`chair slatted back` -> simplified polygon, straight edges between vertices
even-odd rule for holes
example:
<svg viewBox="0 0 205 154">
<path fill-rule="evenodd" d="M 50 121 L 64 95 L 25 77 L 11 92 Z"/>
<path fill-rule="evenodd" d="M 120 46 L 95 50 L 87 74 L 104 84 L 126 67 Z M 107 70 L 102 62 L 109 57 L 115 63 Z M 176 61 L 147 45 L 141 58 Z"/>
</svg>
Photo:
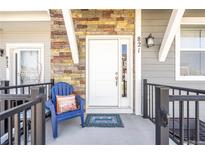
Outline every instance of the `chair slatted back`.
<svg viewBox="0 0 205 154">
<path fill-rule="evenodd" d="M 54 104 L 56 110 L 56 95 L 64 96 L 69 95 L 73 93 L 73 88 L 70 84 L 63 82 L 59 82 L 55 84 L 54 85 L 51 90 L 51 95 L 53 104 Z"/>
</svg>

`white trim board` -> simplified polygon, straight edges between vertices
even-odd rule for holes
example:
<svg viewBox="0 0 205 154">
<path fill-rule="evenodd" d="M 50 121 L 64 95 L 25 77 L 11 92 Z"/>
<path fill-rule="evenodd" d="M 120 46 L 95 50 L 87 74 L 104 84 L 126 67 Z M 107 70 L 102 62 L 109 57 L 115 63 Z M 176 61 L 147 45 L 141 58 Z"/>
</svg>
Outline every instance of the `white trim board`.
<svg viewBox="0 0 205 154">
<path fill-rule="evenodd" d="M 72 57 L 74 64 L 78 64 L 79 62 L 79 54 L 77 42 L 75 34 L 75 31 L 72 17 L 71 10 L 67 10 L 65 9 L 63 10 L 62 10 L 64 21 L 67 33 L 67 35 L 69 43 L 70 48 L 72 56 Z"/>
<path fill-rule="evenodd" d="M 159 60 L 160 62 L 164 62 L 165 61 L 168 54 L 170 48 L 175 36 L 177 31 L 179 28 L 181 21 L 182 18 L 185 11 L 185 9 L 174 9 L 172 12 L 168 25 L 164 34 L 164 36 L 160 47 L 159 54 Z"/>
<path fill-rule="evenodd" d="M 141 60 L 141 10 L 139 9 L 137 10 L 135 10 L 135 63 L 134 61 L 135 65 L 135 95 L 134 93 L 135 97 L 134 103 L 135 105 L 135 114 L 137 115 L 141 115 L 142 113 L 142 98 L 141 100 L 142 95 L 141 93 L 142 89 L 141 84 L 142 80 L 141 73 L 142 75 L 141 68 L 142 67 Z"/>
</svg>

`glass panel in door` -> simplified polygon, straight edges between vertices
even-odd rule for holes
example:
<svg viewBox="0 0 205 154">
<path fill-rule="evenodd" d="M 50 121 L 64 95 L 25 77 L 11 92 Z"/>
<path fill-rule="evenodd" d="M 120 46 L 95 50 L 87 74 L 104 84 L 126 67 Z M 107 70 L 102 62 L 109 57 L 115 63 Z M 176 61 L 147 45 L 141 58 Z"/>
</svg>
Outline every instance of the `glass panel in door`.
<svg viewBox="0 0 205 154">
<path fill-rule="evenodd" d="M 121 49 L 121 76 L 122 74 L 121 79 L 121 91 L 120 89 L 121 93 L 121 97 L 127 97 L 127 44 L 122 44 Z"/>
<path fill-rule="evenodd" d="M 19 63 L 19 67 L 20 81 L 20 85 L 25 84 L 32 84 L 39 83 L 41 75 L 39 67 L 39 50 L 34 49 L 32 50 L 20 50 L 19 53 L 19 59 L 20 57 Z"/>
</svg>

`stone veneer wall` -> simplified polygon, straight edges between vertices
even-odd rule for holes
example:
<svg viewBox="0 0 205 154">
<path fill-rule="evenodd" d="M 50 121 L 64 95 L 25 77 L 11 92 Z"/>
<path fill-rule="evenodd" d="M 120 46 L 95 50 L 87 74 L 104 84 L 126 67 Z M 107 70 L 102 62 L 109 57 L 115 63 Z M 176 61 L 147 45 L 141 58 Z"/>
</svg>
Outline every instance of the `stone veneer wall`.
<svg viewBox="0 0 205 154">
<path fill-rule="evenodd" d="M 85 41 L 86 35 L 134 35 L 135 10 L 88 10 L 72 10 L 72 15 L 74 23 L 79 52 L 80 62 L 78 65 L 73 64 L 71 53 L 64 23 L 63 16 L 61 10 L 50 10 L 51 21 L 51 76 L 57 81 L 63 81 L 71 83 L 74 87 L 76 92 L 84 97 L 85 97 L 85 80 L 86 82 L 85 74 L 85 70 L 86 58 L 85 59 L 86 42 Z"/>
</svg>

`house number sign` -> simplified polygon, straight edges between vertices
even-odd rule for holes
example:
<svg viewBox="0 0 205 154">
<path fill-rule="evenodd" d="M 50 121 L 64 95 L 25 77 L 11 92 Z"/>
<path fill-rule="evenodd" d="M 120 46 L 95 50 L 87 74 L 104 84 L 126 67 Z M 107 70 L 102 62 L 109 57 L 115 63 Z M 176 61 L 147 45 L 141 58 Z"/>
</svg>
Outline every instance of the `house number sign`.
<svg viewBox="0 0 205 154">
<path fill-rule="evenodd" d="M 139 35 L 137 38 L 137 49 L 138 53 L 140 53 L 141 43 L 141 37 Z"/>
</svg>

